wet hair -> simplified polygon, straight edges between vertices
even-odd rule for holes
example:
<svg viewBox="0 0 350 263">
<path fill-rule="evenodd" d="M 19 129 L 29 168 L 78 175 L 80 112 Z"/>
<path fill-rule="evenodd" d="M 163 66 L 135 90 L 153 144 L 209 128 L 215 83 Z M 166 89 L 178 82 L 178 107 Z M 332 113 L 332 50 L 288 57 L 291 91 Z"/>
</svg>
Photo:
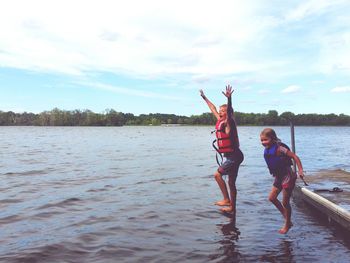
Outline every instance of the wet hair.
<svg viewBox="0 0 350 263">
<path fill-rule="evenodd" d="M 274 143 L 278 143 L 282 141 L 277 137 L 277 136 L 275 131 L 271 128 L 266 128 L 261 132 L 260 136 L 261 135 L 265 136 L 271 139 Z"/>
</svg>

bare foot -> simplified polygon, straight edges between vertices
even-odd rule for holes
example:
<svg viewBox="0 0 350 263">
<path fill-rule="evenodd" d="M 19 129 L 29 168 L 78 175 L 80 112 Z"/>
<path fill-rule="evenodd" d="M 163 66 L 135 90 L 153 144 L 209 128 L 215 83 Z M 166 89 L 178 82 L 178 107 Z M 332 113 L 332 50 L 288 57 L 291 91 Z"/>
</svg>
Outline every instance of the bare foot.
<svg viewBox="0 0 350 263">
<path fill-rule="evenodd" d="M 282 234 L 286 234 L 293 225 L 292 223 L 288 224 L 285 224 L 284 227 L 279 230 L 279 233 Z"/>
<path fill-rule="evenodd" d="M 215 205 L 222 206 L 230 206 L 230 200 L 224 200 L 226 199 L 219 201 L 215 202 Z"/>
<path fill-rule="evenodd" d="M 232 213 L 233 211 L 232 207 L 224 207 L 226 208 L 221 208 L 220 211 L 228 213 Z"/>
</svg>

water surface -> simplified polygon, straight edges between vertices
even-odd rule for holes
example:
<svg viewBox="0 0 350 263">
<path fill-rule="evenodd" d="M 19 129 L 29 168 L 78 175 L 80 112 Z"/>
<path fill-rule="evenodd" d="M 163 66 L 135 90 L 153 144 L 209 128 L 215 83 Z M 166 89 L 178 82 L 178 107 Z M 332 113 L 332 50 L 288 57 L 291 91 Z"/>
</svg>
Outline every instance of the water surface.
<svg viewBox="0 0 350 263">
<path fill-rule="evenodd" d="M 222 197 L 212 175 L 216 168 L 215 153 L 211 146 L 211 127 L 0 127 L 0 177 L 0 261 L 5 262 L 205 262 L 345 262 L 350 261 L 350 243 L 345 234 L 315 217 L 308 207 L 292 202 L 294 226 L 288 234 L 283 236 L 277 232 L 283 223 L 280 213 L 266 200 L 273 181 L 263 160 L 259 136 L 262 127 L 239 127 L 241 147 L 246 157 L 237 178 L 238 195 L 236 224 L 229 218 L 222 215 L 213 203 Z M 323 169 L 350 171 L 348 160 L 350 153 L 350 128 L 310 127 L 296 127 L 297 152 L 303 162 L 306 171 L 311 174 Z M 275 127 L 279 137 L 289 145 L 290 139 L 289 127 Z"/>
</svg>

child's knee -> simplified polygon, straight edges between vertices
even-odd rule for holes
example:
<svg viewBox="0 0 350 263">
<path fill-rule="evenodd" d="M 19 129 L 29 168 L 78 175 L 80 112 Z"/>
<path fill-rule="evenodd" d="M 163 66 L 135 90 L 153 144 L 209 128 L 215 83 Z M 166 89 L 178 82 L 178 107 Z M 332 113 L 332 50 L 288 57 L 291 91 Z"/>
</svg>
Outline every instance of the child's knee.
<svg viewBox="0 0 350 263">
<path fill-rule="evenodd" d="M 217 170 L 214 174 L 215 179 L 221 179 L 222 177 L 222 176 Z"/>
<path fill-rule="evenodd" d="M 273 195 L 269 195 L 268 200 L 273 203 L 277 200 L 277 196 Z"/>
</svg>

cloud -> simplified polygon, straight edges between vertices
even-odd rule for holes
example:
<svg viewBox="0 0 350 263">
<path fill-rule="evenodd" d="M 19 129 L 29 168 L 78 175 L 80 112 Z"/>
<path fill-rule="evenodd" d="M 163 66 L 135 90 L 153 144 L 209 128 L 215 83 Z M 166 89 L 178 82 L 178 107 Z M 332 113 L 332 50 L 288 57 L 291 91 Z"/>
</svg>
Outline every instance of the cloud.
<svg viewBox="0 0 350 263">
<path fill-rule="evenodd" d="M 350 92 L 350 86 L 340 86 L 336 87 L 332 89 L 331 90 L 332 93 L 345 93 Z"/>
<path fill-rule="evenodd" d="M 211 76 L 209 75 L 194 75 L 192 78 L 192 80 L 196 83 L 200 84 L 204 84 L 207 83 L 211 81 Z"/>
<path fill-rule="evenodd" d="M 301 89 L 299 86 L 295 85 L 291 85 L 281 91 L 283 93 L 295 93 L 300 91 Z"/>
<path fill-rule="evenodd" d="M 338 72 L 346 74 L 350 73 L 350 60 L 348 59 L 350 56 L 350 31 L 345 33 L 338 34 L 336 33 L 332 33 L 327 36 L 319 38 L 321 48 L 319 60 L 320 60 L 319 67 L 321 72 L 328 74 L 332 74 Z M 348 26 L 350 26 L 350 22 L 348 22 Z"/>
<path fill-rule="evenodd" d="M 329 11 L 332 7 L 337 6 L 344 4 L 346 4 L 346 0 L 310 0 L 306 1 L 303 1 L 295 8 L 289 11 L 286 16 L 286 20 L 300 20 L 304 19 L 309 16 L 321 15 Z"/>
<path fill-rule="evenodd" d="M 262 89 L 257 92 L 260 94 L 267 94 L 271 92 L 271 91 L 266 89 Z"/>
<path fill-rule="evenodd" d="M 118 33 L 109 31 L 105 31 L 100 34 L 100 38 L 104 40 L 114 42 L 112 41 L 117 41 L 119 37 L 120 37 Z"/>
<path fill-rule="evenodd" d="M 339 19 L 341 13 L 345 18 L 346 1 L 332 0 L 284 2 L 266 10 L 266 6 L 272 6 L 271 1 L 264 0 L 258 1 L 222 0 L 219 5 L 211 1 L 189 1 L 181 0 L 174 2 L 156 0 L 142 1 L 132 0 L 122 3 L 112 0 L 70 1 L 66 0 L 56 1 L 33 0 L 29 1 L 12 0 L 5 1 L 0 10 L 0 30 L 1 34 L 0 53 L 0 67 L 11 67 L 23 69 L 72 75 L 87 75 L 92 72 L 108 72 L 136 77 L 174 75 L 182 74 L 190 80 L 194 76 L 210 75 L 212 79 L 243 74 L 253 79 L 270 79 L 271 75 L 278 77 L 313 70 L 324 73 L 350 71 L 349 38 L 345 32 L 350 20 Z M 320 14 L 329 14 L 327 23 L 315 23 L 310 26 L 301 26 L 300 32 L 305 30 L 305 34 L 298 36 L 298 43 L 315 43 L 315 48 L 308 50 L 298 50 L 292 54 L 286 54 L 280 50 L 295 50 L 295 36 L 286 35 L 285 32 L 295 32 L 295 22 Z M 331 39 L 338 39 L 339 48 L 335 49 Z M 305 63 L 304 57 L 313 57 L 312 64 Z M 285 45 L 279 46 L 280 39 L 285 40 Z"/>
<path fill-rule="evenodd" d="M 2 36 L 0 47 L 0 66 L 76 75 L 97 71 L 138 75 L 188 74 L 193 75 L 217 75 L 247 72 L 256 72 L 272 68 L 275 62 L 257 60 L 253 57 L 249 59 L 245 58 L 245 54 L 251 54 L 253 50 L 246 47 L 256 45 L 257 35 L 265 35 L 267 30 L 272 26 L 271 16 L 263 17 L 259 13 L 263 6 L 252 1 L 224 0 L 218 5 L 212 1 L 192 2 L 181 0 L 171 3 L 158 0 L 142 1 L 131 0 L 121 5 L 119 2 L 110 0 L 98 1 L 53 1 L 33 0 L 30 4 L 17 0 L 4 3 L 0 11 L 0 29 Z"/>
<path fill-rule="evenodd" d="M 348 58 L 350 57 L 350 33 L 348 29 L 350 25 L 350 21 L 347 10 L 350 10 L 350 2 L 347 0 L 309 0 L 303 1 L 294 8 L 290 9 L 285 17 L 285 24 L 292 29 L 299 28 L 300 33 L 297 37 L 303 39 L 302 43 L 308 47 L 315 50 L 312 58 L 312 51 L 304 54 L 304 63 L 310 57 L 309 67 L 307 68 L 308 72 L 314 72 L 328 75 L 338 73 L 346 75 L 350 74 L 350 62 Z M 304 68 L 301 62 L 300 64 L 301 68 Z M 312 30 L 307 30 L 308 27 Z"/>
<path fill-rule="evenodd" d="M 123 94 L 128 95 L 140 97 L 151 98 L 163 99 L 168 100 L 184 100 L 184 98 L 182 98 L 174 96 L 170 96 L 157 93 L 153 92 L 139 90 L 134 88 L 128 88 L 111 85 L 98 82 L 74 82 L 77 84 L 81 86 L 90 87 L 95 89 L 104 90 L 119 94 Z"/>
<path fill-rule="evenodd" d="M 218 45 L 223 42 L 223 39 L 220 39 L 216 37 L 212 37 L 208 36 L 204 38 L 199 38 L 195 41 L 193 45 L 197 48 L 201 48 L 210 47 Z"/>
</svg>

